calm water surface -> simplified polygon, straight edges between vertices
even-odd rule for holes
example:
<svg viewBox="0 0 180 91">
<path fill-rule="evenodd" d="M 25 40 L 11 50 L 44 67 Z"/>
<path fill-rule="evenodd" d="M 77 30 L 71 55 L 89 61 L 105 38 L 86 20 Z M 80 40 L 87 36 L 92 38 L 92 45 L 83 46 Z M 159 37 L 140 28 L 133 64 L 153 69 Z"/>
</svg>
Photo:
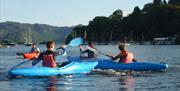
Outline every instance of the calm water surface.
<svg viewBox="0 0 180 91">
<path fill-rule="evenodd" d="M 134 53 L 136 58 L 140 61 L 144 61 L 153 62 L 157 63 L 162 62 L 169 64 L 169 68 L 166 70 L 162 72 L 114 72 L 110 70 L 99 72 L 94 72 L 84 75 L 73 75 L 67 76 L 49 77 L 37 78 L 39 77 L 28 78 L 24 78 L 8 79 L 7 76 L 7 72 L 12 66 L 17 64 L 20 62 L 24 61 L 23 59 L 19 58 L 17 58 L 16 53 L 17 52 L 26 52 L 31 49 L 29 48 L 31 47 L 20 46 L 12 47 L 8 48 L 0 49 L 0 91 L 39 91 L 37 90 L 44 91 L 180 91 L 180 46 L 178 45 L 161 46 L 145 45 L 130 45 L 129 47 L 128 45 L 128 50 Z M 106 53 L 112 54 L 116 54 L 118 52 L 117 47 L 116 45 L 106 45 L 104 46 L 96 46 L 99 51 Z M 75 48 L 68 48 L 67 50 L 69 55 L 79 55 L 79 50 L 76 46 Z M 40 46 L 39 46 L 41 50 L 45 50 L 44 46 L 42 45 Z M 98 56 L 102 58 L 107 58 L 107 57 L 100 55 Z M 24 64 L 24 66 L 30 66 L 30 63 L 26 63 L 28 64 Z M 116 73 L 120 73 L 121 74 L 116 74 Z"/>
</svg>

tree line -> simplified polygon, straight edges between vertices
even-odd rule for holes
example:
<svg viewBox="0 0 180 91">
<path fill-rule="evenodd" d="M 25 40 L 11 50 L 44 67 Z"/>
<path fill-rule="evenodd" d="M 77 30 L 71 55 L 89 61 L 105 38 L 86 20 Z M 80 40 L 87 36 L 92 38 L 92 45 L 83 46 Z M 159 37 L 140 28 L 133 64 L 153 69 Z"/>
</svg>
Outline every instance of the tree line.
<svg viewBox="0 0 180 91">
<path fill-rule="evenodd" d="M 141 41 L 150 41 L 157 37 L 165 37 L 176 38 L 176 43 L 180 45 L 180 0 L 169 0 L 168 2 L 165 0 L 154 0 L 152 1 L 154 2 L 145 4 L 143 8 L 141 10 L 137 5 L 134 9 L 132 13 L 125 17 L 123 17 L 123 12 L 120 8 L 115 11 L 110 15 L 108 17 L 104 16 L 98 16 L 91 20 L 88 25 L 78 25 L 73 28 L 73 32 L 67 37 L 67 42 L 74 37 L 78 37 L 79 36 L 83 37 L 88 41 L 93 41 L 101 43 L 101 42 L 105 43 L 113 41 Z"/>
</svg>

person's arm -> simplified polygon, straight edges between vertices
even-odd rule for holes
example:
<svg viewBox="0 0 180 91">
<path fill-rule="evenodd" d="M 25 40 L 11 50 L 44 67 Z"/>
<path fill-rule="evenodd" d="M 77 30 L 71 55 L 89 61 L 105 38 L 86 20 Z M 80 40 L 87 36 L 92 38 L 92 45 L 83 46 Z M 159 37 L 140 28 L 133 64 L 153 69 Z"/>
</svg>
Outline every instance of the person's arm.
<svg viewBox="0 0 180 91">
<path fill-rule="evenodd" d="M 34 51 L 34 49 L 32 47 L 30 51 L 29 50 L 30 53 Z"/>
<path fill-rule="evenodd" d="M 41 52 L 37 59 L 31 59 L 33 60 L 32 63 L 33 66 L 40 62 L 42 59 L 43 61 L 43 57 L 44 51 L 42 54 Z"/>
<path fill-rule="evenodd" d="M 87 49 L 91 50 L 89 51 L 97 52 L 97 49 L 95 48 L 89 47 L 87 44 L 87 47 L 86 45 Z"/>
<path fill-rule="evenodd" d="M 84 49 L 83 49 L 82 45 L 79 46 L 80 50 L 80 53 L 83 53 Z"/>
<path fill-rule="evenodd" d="M 112 60 L 116 60 L 121 57 L 119 56 L 121 55 L 117 55 L 117 56 L 111 58 Z"/>
<path fill-rule="evenodd" d="M 133 58 L 133 62 L 137 62 L 138 61 Z"/>
<path fill-rule="evenodd" d="M 57 49 L 58 50 L 54 52 L 54 56 L 63 55 L 65 52 L 65 48 L 61 46 L 61 47 Z"/>
</svg>

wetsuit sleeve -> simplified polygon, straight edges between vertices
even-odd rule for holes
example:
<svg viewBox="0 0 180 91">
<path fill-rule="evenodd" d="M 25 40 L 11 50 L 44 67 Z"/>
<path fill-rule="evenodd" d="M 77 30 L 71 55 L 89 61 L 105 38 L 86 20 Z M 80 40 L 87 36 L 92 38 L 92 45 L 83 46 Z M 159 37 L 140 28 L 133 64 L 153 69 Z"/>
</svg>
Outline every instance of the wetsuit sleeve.
<svg viewBox="0 0 180 91">
<path fill-rule="evenodd" d="M 61 47 L 57 49 L 58 50 L 54 52 L 54 56 L 63 55 L 65 52 L 65 48 Z"/>
<path fill-rule="evenodd" d="M 133 58 L 133 62 L 137 62 L 138 61 Z"/>
<path fill-rule="evenodd" d="M 87 45 L 87 49 L 91 50 L 89 51 L 97 52 L 97 49 L 93 48 L 92 48 Z"/>
<path fill-rule="evenodd" d="M 83 46 L 79 46 L 80 49 L 80 53 L 83 53 L 84 51 L 82 47 Z"/>
<path fill-rule="evenodd" d="M 43 57 L 44 51 L 42 54 L 41 52 L 38 58 L 33 60 L 32 63 L 33 66 L 40 62 L 42 59 L 43 61 Z"/>
<path fill-rule="evenodd" d="M 30 48 L 32 49 L 28 52 L 33 52 L 34 50 L 34 48 Z"/>
<path fill-rule="evenodd" d="M 112 60 L 116 60 L 121 57 L 119 56 L 121 55 L 116 55 L 118 56 L 112 57 Z"/>
</svg>

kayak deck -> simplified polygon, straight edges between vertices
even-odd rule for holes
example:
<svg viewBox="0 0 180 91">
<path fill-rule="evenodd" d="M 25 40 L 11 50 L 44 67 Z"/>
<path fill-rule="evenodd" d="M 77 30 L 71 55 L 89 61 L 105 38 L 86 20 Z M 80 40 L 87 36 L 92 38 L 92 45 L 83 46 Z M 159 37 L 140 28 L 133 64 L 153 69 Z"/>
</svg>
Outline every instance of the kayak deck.
<svg viewBox="0 0 180 91">
<path fill-rule="evenodd" d="M 78 57 L 68 57 L 68 60 L 73 61 L 97 61 L 98 63 L 98 65 L 94 68 L 99 69 L 108 69 L 121 70 L 125 70 L 140 71 L 158 71 L 163 70 L 169 67 L 167 66 L 169 65 L 165 64 L 150 63 L 148 62 L 137 62 L 125 64 L 126 63 L 119 63 L 115 62 L 110 59 L 99 59 L 101 58 L 93 59 L 82 59 Z"/>
<path fill-rule="evenodd" d="M 157 71 L 162 70 L 167 68 L 169 66 L 166 64 L 157 64 L 153 63 L 141 62 L 127 63 L 129 64 L 119 63 L 107 60 L 102 60 L 104 61 L 98 61 L 98 66 L 97 64 L 96 68 L 104 69 L 108 69 L 121 70 L 126 70 L 141 71 Z"/>
<path fill-rule="evenodd" d="M 62 67 L 58 68 L 41 67 L 32 67 L 22 68 L 10 70 L 9 73 L 11 75 L 26 76 L 51 76 L 62 75 L 71 74 L 86 73 L 90 72 L 91 70 L 95 68 L 95 66 L 99 63 L 97 62 L 72 62 Z"/>
</svg>

